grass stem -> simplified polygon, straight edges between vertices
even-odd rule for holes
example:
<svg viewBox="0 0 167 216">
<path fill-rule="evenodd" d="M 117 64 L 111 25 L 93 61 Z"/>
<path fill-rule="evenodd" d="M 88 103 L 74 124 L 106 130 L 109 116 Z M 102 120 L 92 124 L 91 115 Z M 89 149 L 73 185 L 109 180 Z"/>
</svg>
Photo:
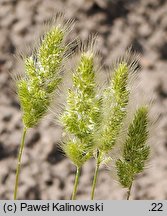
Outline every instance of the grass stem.
<svg viewBox="0 0 167 216">
<path fill-rule="evenodd" d="M 22 154 L 23 152 L 25 140 L 26 132 L 27 132 L 27 128 L 25 127 L 24 127 L 22 135 L 22 138 L 20 147 L 18 157 L 18 159 L 16 173 L 15 183 L 14 194 L 14 200 L 18 199 L 17 198 L 17 194 L 19 181 L 19 177 L 21 165 Z"/>
<path fill-rule="evenodd" d="M 96 163 L 96 167 L 95 171 L 94 176 L 92 187 L 91 196 L 91 200 L 95 199 L 94 198 L 95 191 L 97 180 L 98 175 L 99 171 L 100 163 L 99 161 L 100 155 L 98 152 L 97 162 Z"/>
<path fill-rule="evenodd" d="M 77 187 L 78 187 L 80 172 L 81 174 L 81 169 L 82 168 L 78 167 L 77 168 L 75 179 L 74 187 L 72 195 L 72 200 L 76 200 Z"/>
<path fill-rule="evenodd" d="M 131 191 L 132 185 L 132 183 L 128 189 L 127 194 L 127 200 L 130 200 Z"/>
</svg>

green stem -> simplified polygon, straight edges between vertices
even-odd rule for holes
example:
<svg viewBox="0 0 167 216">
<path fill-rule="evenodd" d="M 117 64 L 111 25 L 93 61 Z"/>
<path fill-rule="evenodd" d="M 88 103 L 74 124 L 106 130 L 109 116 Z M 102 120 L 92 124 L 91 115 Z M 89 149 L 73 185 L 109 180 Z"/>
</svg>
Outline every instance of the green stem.
<svg viewBox="0 0 167 216">
<path fill-rule="evenodd" d="M 132 182 L 129 188 L 128 187 L 127 196 L 127 200 L 130 200 L 131 190 L 132 186 Z"/>
<path fill-rule="evenodd" d="M 78 166 L 77 169 L 75 179 L 74 187 L 72 195 L 72 200 L 76 200 L 76 194 L 79 181 L 79 178 L 81 170 Z"/>
<path fill-rule="evenodd" d="M 26 132 L 27 132 L 27 128 L 25 127 L 24 127 L 22 135 L 22 138 L 20 147 L 18 157 L 18 159 L 16 173 L 15 183 L 14 194 L 14 200 L 18 199 L 17 198 L 18 185 L 19 181 L 19 177 L 21 165 L 21 160 L 24 147 Z"/>
<path fill-rule="evenodd" d="M 91 199 L 92 201 L 94 199 L 95 189 L 97 181 L 97 178 L 99 170 L 99 164 L 96 164 L 96 167 L 94 177 L 92 186 Z"/>
<path fill-rule="evenodd" d="M 100 160 L 100 152 L 98 151 L 97 153 L 96 166 L 94 175 L 92 187 L 91 196 L 91 200 L 95 199 L 94 198 L 95 190 L 97 182 L 98 172 L 99 174 Z"/>
</svg>

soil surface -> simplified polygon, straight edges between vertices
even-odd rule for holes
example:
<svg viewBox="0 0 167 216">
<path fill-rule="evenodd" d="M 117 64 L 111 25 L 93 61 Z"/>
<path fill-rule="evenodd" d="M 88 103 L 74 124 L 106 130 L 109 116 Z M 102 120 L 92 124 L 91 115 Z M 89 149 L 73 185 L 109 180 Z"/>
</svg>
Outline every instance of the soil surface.
<svg viewBox="0 0 167 216">
<path fill-rule="evenodd" d="M 158 115 L 158 125 L 154 131 L 150 143 L 152 150 L 152 155 L 145 171 L 137 177 L 132 189 L 132 199 L 167 199 L 167 0 L 161 0 L 75 0 L 0 0 L 0 199 L 13 199 L 13 195 L 17 155 L 21 137 L 22 127 L 20 107 L 16 96 L 13 91 L 12 80 L 9 71 L 19 71 L 20 67 L 13 58 L 13 54 L 16 54 L 17 50 L 26 46 L 33 46 L 33 39 L 43 22 L 50 18 L 53 13 L 61 12 L 65 11 L 67 18 L 74 18 L 77 22 L 76 27 L 69 37 L 74 38 L 79 35 L 82 39 L 87 39 L 90 34 L 99 33 L 98 46 L 104 58 L 103 63 L 106 67 L 111 64 L 111 60 L 124 52 L 131 45 L 133 50 L 141 54 L 140 64 L 142 69 L 139 73 L 139 78 L 142 84 L 138 93 L 153 96 L 155 99 L 153 103 L 152 115 Z M 58 148 L 58 144 L 61 139 L 62 129 L 54 123 L 50 115 L 37 126 L 37 128 L 29 130 L 23 155 L 18 198 L 21 199 L 70 199 L 71 194 L 73 187 L 75 168 L 67 158 L 66 159 Z M 99 175 L 95 199 L 125 199 L 126 195 L 126 190 L 121 187 L 112 174 L 112 168 L 109 170 L 102 166 Z M 81 175 L 77 198 L 80 199 L 90 199 L 90 192 L 95 163 L 93 159 L 84 165 Z"/>
</svg>

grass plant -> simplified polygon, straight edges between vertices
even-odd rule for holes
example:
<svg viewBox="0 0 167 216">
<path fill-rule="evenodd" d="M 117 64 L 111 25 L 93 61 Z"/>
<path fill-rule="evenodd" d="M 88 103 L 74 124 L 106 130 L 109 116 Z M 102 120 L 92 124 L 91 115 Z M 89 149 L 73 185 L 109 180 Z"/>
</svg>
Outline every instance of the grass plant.
<svg viewBox="0 0 167 216">
<path fill-rule="evenodd" d="M 73 68 L 72 85 L 68 90 L 68 92 L 63 111 L 60 115 L 59 120 L 63 127 L 66 134 L 66 138 L 61 146 L 66 155 L 76 167 L 76 174 L 72 196 L 72 200 L 76 199 L 77 190 L 82 167 L 90 158 L 95 158 L 96 164 L 95 171 L 92 184 L 91 199 L 94 199 L 96 186 L 100 167 L 103 163 L 106 163 L 112 159 L 111 151 L 115 146 L 128 111 L 128 105 L 131 92 L 130 83 L 137 69 L 137 62 L 134 58 L 128 57 L 132 55 L 126 53 L 122 58 L 118 60 L 110 77 L 106 86 L 98 85 L 96 79 L 97 72 L 96 61 L 96 53 L 94 49 L 95 44 L 93 39 L 88 45 L 77 54 L 79 57 L 76 63 L 77 67 Z M 61 72 L 66 58 L 70 51 L 70 46 L 64 42 L 70 28 L 68 21 L 65 25 L 58 20 L 55 25 L 50 28 L 46 33 L 31 56 L 25 57 L 23 59 L 25 67 L 25 74 L 17 77 L 16 82 L 18 95 L 20 102 L 22 112 L 23 132 L 18 158 L 14 195 L 14 199 L 17 199 L 17 195 L 21 162 L 27 130 L 36 126 L 39 122 L 46 114 L 54 98 L 54 94 L 62 80 Z M 132 121 L 129 125 L 127 136 L 122 146 L 122 155 L 116 162 L 116 167 L 119 181 L 123 187 L 128 189 L 127 199 L 129 199 L 131 191 L 132 184 L 137 174 L 143 171 L 145 162 L 149 156 L 150 148 L 146 144 L 148 137 L 148 108 L 144 106 L 140 106 L 137 110 Z M 66 68 L 67 73 L 70 71 Z"/>
<path fill-rule="evenodd" d="M 17 198 L 17 194 L 19 181 L 19 176 L 20 172 L 22 155 L 23 153 L 26 134 L 28 129 L 35 127 L 44 116 L 47 112 L 49 107 L 52 102 L 55 91 L 57 90 L 62 78 L 61 79 L 61 74 L 62 66 L 68 50 L 69 46 L 65 43 L 65 39 L 70 29 L 70 21 L 65 24 L 62 23 L 62 19 L 61 14 L 57 19 L 55 24 L 50 26 L 49 30 L 47 31 L 41 39 L 36 49 L 31 56 L 23 57 L 23 60 L 25 68 L 25 74 L 15 76 L 15 80 L 17 88 L 17 92 L 19 99 L 22 111 L 23 131 L 22 139 L 18 156 L 18 160 L 16 172 L 16 176 L 14 194 L 14 200 L 18 199 Z"/>
</svg>

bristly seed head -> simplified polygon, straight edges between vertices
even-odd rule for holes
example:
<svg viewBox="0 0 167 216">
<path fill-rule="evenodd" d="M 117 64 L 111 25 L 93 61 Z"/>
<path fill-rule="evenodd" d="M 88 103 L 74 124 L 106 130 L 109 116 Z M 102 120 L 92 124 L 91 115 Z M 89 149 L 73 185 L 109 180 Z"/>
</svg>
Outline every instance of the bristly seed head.
<svg viewBox="0 0 167 216">
<path fill-rule="evenodd" d="M 122 159 L 117 160 L 116 163 L 117 172 L 121 185 L 128 188 L 130 187 L 134 179 L 135 175 L 143 171 L 145 162 L 148 158 L 150 151 L 150 147 L 146 144 L 148 137 L 148 111 L 147 107 L 140 107 L 136 112 L 133 120 L 131 124 L 129 125 L 127 137 L 125 142 L 123 146 L 123 154 Z"/>
<path fill-rule="evenodd" d="M 25 76 L 16 82 L 17 86 L 18 94 L 20 100 L 21 106 L 23 113 L 23 119 L 24 125 L 28 128 L 34 127 L 44 115 L 47 111 L 51 101 L 53 92 L 56 90 L 61 80 L 60 72 L 63 61 L 68 47 L 64 42 L 65 36 L 66 38 L 66 33 L 62 25 L 58 25 L 55 27 L 53 27 L 47 32 L 37 50 L 32 56 L 24 59 L 25 65 Z"/>
<path fill-rule="evenodd" d="M 99 114 L 99 101 L 96 96 L 96 87 L 94 65 L 94 53 L 90 51 L 81 53 L 80 60 L 78 66 L 75 73 L 73 75 L 73 88 L 69 89 L 66 109 L 65 110 L 61 118 L 62 123 L 68 133 L 75 137 L 76 142 L 70 141 L 65 145 L 64 150 L 69 157 L 73 162 L 74 164 L 78 166 L 82 164 L 88 159 L 87 155 L 91 156 L 90 155 L 91 149 L 93 145 L 93 135 L 95 131 L 97 121 Z M 73 152 L 77 153 L 73 158 Z"/>
<path fill-rule="evenodd" d="M 122 125 L 122 122 L 126 115 L 127 110 L 127 106 L 129 99 L 128 81 L 129 75 L 129 67 L 127 63 L 125 62 L 121 62 L 115 69 L 113 78 L 110 82 L 108 87 L 105 89 L 102 98 L 102 102 L 101 115 L 102 122 L 100 123 L 100 127 L 98 132 L 99 134 L 97 137 L 97 141 L 99 144 L 99 149 L 103 152 L 107 153 L 111 150 L 114 145 L 119 132 Z"/>
</svg>

